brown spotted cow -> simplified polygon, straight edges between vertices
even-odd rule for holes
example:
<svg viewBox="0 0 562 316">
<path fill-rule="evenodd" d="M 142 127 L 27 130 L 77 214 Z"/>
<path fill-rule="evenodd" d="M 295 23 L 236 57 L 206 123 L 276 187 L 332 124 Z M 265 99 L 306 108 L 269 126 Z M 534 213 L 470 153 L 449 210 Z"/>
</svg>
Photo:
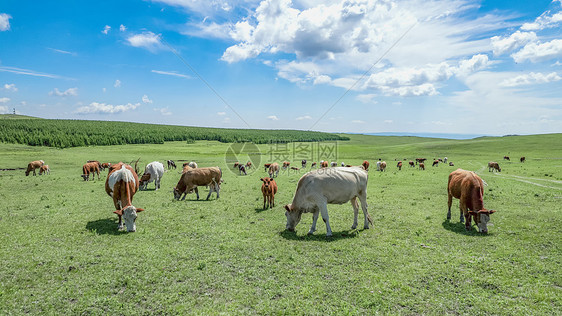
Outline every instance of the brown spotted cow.
<svg viewBox="0 0 562 316">
<path fill-rule="evenodd" d="M 128 232 L 136 232 L 136 225 L 137 213 L 144 211 L 142 208 L 137 208 L 132 205 L 133 196 L 138 191 L 139 185 L 139 181 L 138 176 L 131 166 L 121 162 L 118 163 L 111 166 L 106 180 L 105 187 L 106 193 L 113 198 L 114 205 L 117 210 L 113 212 L 119 216 L 118 229 L 120 230 L 124 229 L 123 220 Z"/>
</svg>

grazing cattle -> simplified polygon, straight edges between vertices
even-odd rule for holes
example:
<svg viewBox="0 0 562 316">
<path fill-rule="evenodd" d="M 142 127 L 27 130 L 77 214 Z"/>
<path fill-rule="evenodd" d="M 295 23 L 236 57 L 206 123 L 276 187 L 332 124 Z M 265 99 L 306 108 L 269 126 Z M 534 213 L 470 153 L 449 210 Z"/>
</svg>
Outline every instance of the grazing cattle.
<svg viewBox="0 0 562 316">
<path fill-rule="evenodd" d="M 168 169 L 176 169 L 177 167 L 174 161 L 172 160 L 167 160 L 167 165 Z"/>
<path fill-rule="evenodd" d="M 381 161 L 377 161 L 376 163 L 377 167 L 377 171 L 380 171 L 381 165 Z"/>
<path fill-rule="evenodd" d="M 385 171 L 387 164 L 385 161 L 382 161 L 380 165 L 380 170 L 381 172 Z"/>
<path fill-rule="evenodd" d="M 246 168 L 243 164 L 239 164 L 238 168 L 239 170 L 239 175 L 243 174 L 246 175 L 247 175 Z"/>
<path fill-rule="evenodd" d="M 460 222 L 462 223 L 466 220 L 465 226 L 467 231 L 471 229 L 471 218 L 472 216 L 481 233 L 487 233 L 487 224 L 490 218 L 490 215 L 496 211 L 485 209 L 483 205 L 483 182 L 481 178 L 473 172 L 460 169 L 458 169 L 450 174 L 448 180 L 448 206 L 447 219 L 451 220 L 451 206 L 453 197 L 459 199 L 460 215 Z"/>
<path fill-rule="evenodd" d="M 443 162 L 443 159 L 439 158 L 436 160 L 439 162 Z M 434 158 L 434 160 L 435 160 L 435 159 Z"/>
<path fill-rule="evenodd" d="M 439 162 L 439 160 L 434 160 L 432 166 L 432 167 L 437 166 L 438 166 Z"/>
<path fill-rule="evenodd" d="M 367 191 L 368 173 L 364 170 L 358 167 L 346 168 L 337 167 L 326 171 L 322 170 L 311 171 L 302 176 L 298 183 L 297 188 L 292 203 L 285 205 L 287 221 L 286 225 L 286 229 L 290 231 L 294 231 L 296 226 L 299 222 L 303 213 L 313 213 L 313 220 L 312 225 L 308 233 L 311 234 L 316 230 L 316 223 L 320 212 L 326 225 L 327 236 L 332 236 L 332 231 L 329 222 L 327 204 L 341 204 L 351 201 L 354 211 L 354 221 L 351 229 L 357 228 L 358 207 L 357 198 L 359 198 L 364 215 L 364 229 L 369 229 L 369 223 L 373 224 L 367 209 Z"/>
<path fill-rule="evenodd" d="M 95 160 L 87 160 L 87 163 L 97 163 L 98 165 L 99 170 L 104 170 L 102 165 L 99 161 Z"/>
<path fill-rule="evenodd" d="M 454 163 L 453 162 L 449 162 L 449 166 L 454 166 Z"/>
<path fill-rule="evenodd" d="M 39 171 L 39 175 L 46 174 L 50 174 L 50 169 L 48 165 L 45 165 L 41 166 Z"/>
<path fill-rule="evenodd" d="M 270 178 L 274 178 L 274 177 L 278 176 L 279 170 L 279 164 L 277 163 L 273 163 L 269 166 L 268 173 Z"/>
<path fill-rule="evenodd" d="M 37 161 L 33 161 L 28 164 L 25 174 L 27 177 L 31 171 L 33 171 L 33 175 L 36 176 L 36 169 L 40 169 L 44 164 L 44 162 L 43 160 L 39 160 Z"/>
<path fill-rule="evenodd" d="M 259 179 L 263 182 L 261 188 L 264 200 L 263 203 L 263 209 L 266 209 L 267 207 L 272 208 L 274 207 L 274 196 L 277 192 L 278 187 L 274 179 L 272 178 L 266 177 Z"/>
<path fill-rule="evenodd" d="M 252 168 L 252 162 L 250 161 L 248 161 L 245 166 L 246 169 L 248 169 Z"/>
<path fill-rule="evenodd" d="M 525 162 L 526 158 L 524 156 L 520 158 L 520 162 L 522 163 Z"/>
<path fill-rule="evenodd" d="M 448 159 L 447 157 L 444 157 L 443 162 L 446 163 L 447 163 Z"/>
<path fill-rule="evenodd" d="M 503 159 L 506 160 L 510 161 L 510 157 L 508 156 L 504 156 Z"/>
<path fill-rule="evenodd" d="M 414 161 L 409 161 L 409 166 L 411 167 L 415 167 Z"/>
<path fill-rule="evenodd" d="M 284 170 L 288 168 L 289 166 L 290 168 L 290 162 L 284 161 L 282 165 L 282 169 Z"/>
<path fill-rule="evenodd" d="M 369 170 L 369 162 L 367 160 L 363 160 L 365 161 L 362 163 L 363 168 L 367 171 Z"/>
<path fill-rule="evenodd" d="M 201 168 L 191 169 L 182 174 L 179 181 L 173 191 L 175 200 L 179 200 L 183 193 L 183 198 L 180 200 L 184 200 L 187 194 L 192 191 L 195 190 L 198 200 L 199 198 L 198 190 L 196 190 L 198 186 L 209 186 L 209 192 L 206 199 L 208 200 L 212 192 L 217 192 L 217 199 L 219 198 L 220 184 L 222 181 L 222 172 L 219 167 L 208 167 L 206 168 Z"/>
<path fill-rule="evenodd" d="M 397 164 L 398 169 L 401 170 L 402 166 L 402 162 L 400 160 Z"/>
<path fill-rule="evenodd" d="M 328 162 L 326 161 L 322 161 L 321 164 L 321 168 L 327 168 L 328 166 Z"/>
<path fill-rule="evenodd" d="M 106 193 L 113 198 L 114 205 L 117 210 L 113 212 L 119 216 L 118 229 L 120 230 L 124 228 L 122 218 L 124 218 L 126 228 L 128 232 L 136 232 L 136 223 L 137 213 L 145 210 L 141 208 L 137 208 L 132 205 L 133 196 L 137 191 L 139 187 L 139 180 L 137 175 L 131 166 L 120 162 L 111 166 L 105 184 Z"/>
<path fill-rule="evenodd" d="M 493 171 L 494 170 L 498 170 L 496 171 L 501 172 L 501 169 L 498 163 L 496 162 L 492 162 L 491 160 L 488 164 L 489 172 Z"/>
<path fill-rule="evenodd" d="M 304 168 L 306 167 L 307 161 L 308 160 L 303 159 L 301 162 L 301 167 Z"/>
<path fill-rule="evenodd" d="M 331 162 L 331 167 L 337 167 L 337 162 Z"/>
<path fill-rule="evenodd" d="M 140 177 L 140 190 L 146 190 L 149 183 L 155 181 L 155 190 L 158 190 L 160 187 L 160 183 L 164 173 L 164 168 L 163 164 L 157 161 L 155 161 L 150 163 L 146 166 L 144 174 Z"/>
<path fill-rule="evenodd" d="M 98 163 L 94 162 L 90 162 L 92 163 L 87 163 L 83 165 L 83 172 L 82 176 L 84 180 L 85 181 L 89 181 L 89 175 L 92 174 L 92 180 L 95 180 L 95 175 L 97 172 L 98 178 L 99 181 L 99 167 Z"/>
<path fill-rule="evenodd" d="M 314 161 L 311 165 L 311 168 L 313 168 L 317 167 L 317 163 L 315 162 Z"/>
<path fill-rule="evenodd" d="M 424 163 L 426 161 L 424 160 L 428 160 L 425 158 L 415 158 L 416 162 L 416 164 L 420 163 Z"/>
<path fill-rule="evenodd" d="M 235 162 L 233 166 L 233 168 L 237 168 L 239 166 L 239 162 Z"/>
<path fill-rule="evenodd" d="M 271 163 L 268 163 L 264 164 L 264 166 L 265 170 L 264 170 L 266 173 L 271 165 Z"/>
<path fill-rule="evenodd" d="M 425 164 L 423 163 L 419 163 L 419 169 L 424 170 L 425 170 Z"/>
<path fill-rule="evenodd" d="M 110 167 L 111 167 L 112 164 L 110 163 L 102 163 L 102 170 L 106 169 Z"/>
<path fill-rule="evenodd" d="M 345 163 L 343 162 L 341 162 L 341 167 L 344 167 L 345 165 Z"/>
</svg>

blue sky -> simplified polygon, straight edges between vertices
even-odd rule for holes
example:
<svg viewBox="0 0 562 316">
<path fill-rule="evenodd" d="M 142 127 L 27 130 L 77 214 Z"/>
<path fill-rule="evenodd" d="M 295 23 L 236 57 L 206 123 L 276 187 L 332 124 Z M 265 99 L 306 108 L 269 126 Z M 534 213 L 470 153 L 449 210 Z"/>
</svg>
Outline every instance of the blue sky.
<svg viewBox="0 0 562 316">
<path fill-rule="evenodd" d="M 562 132 L 562 4 L 560 0 L 551 1 L 387 0 L 383 1 L 239 0 L 155 0 L 151 1 L 4 1 L 0 3 L 0 113 L 12 112 L 48 118 L 128 121 L 180 125 L 240 128 L 293 129 L 364 133 L 377 132 L 446 133 L 501 135 Z"/>
</svg>

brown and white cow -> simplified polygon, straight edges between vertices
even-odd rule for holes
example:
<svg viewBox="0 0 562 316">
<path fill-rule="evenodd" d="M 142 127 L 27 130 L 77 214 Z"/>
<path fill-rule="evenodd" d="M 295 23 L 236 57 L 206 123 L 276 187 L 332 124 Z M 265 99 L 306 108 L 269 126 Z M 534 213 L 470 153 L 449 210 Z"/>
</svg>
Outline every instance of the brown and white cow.
<svg viewBox="0 0 562 316">
<path fill-rule="evenodd" d="M 301 161 L 301 167 L 304 168 L 306 167 L 307 161 L 308 160 L 304 159 Z"/>
<path fill-rule="evenodd" d="M 107 163 L 102 163 L 102 170 L 105 169 L 109 168 L 109 167 L 113 164 L 109 163 L 105 162 Z"/>
<path fill-rule="evenodd" d="M 448 180 L 448 205 L 447 220 L 451 220 L 451 206 L 453 197 L 459 199 L 460 215 L 460 221 L 462 224 L 466 219 L 465 226 L 466 230 L 471 230 L 471 218 L 473 217 L 481 233 L 488 233 L 487 224 L 490 219 L 490 215 L 496 211 L 492 210 L 488 210 L 483 207 L 483 182 L 481 178 L 473 172 L 464 170 L 459 168 L 451 173 Z"/>
<path fill-rule="evenodd" d="M 367 160 L 363 160 L 365 161 L 362 163 L 363 168 L 367 171 L 369 170 L 369 162 Z"/>
<path fill-rule="evenodd" d="M 265 165 L 264 163 L 264 168 L 265 168 L 264 170 L 266 173 L 271 165 L 271 163 L 267 163 Z"/>
<path fill-rule="evenodd" d="M 327 236 L 332 236 L 332 231 L 329 222 L 327 204 L 344 204 L 350 200 L 354 210 L 354 221 L 351 229 L 357 228 L 358 207 L 357 198 L 359 198 L 364 215 L 364 229 L 369 229 L 369 223 L 373 224 L 367 209 L 367 192 L 368 172 L 358 167 L 344 168 L 346 167 L 334 167 L 336 168 L 314 170 L 309 172 L 302 176 L 298 183 L 297 188 L 292 203 L 285 205 L 287 221 L 286 225 L 286 229 L 290 231 L 294 231 L 296 226 L 299 222 L 303 213 L 313 213 L 313 223 L 308 233 L 311 234 L 316 230 L 316 223 L 320 213 L 326 225 Z"/>
<path fill-rule="evenodd" d="M 402 166 L 402 161 L 399 161 L 397 164 L 398 169 L 401 170 Z"/>
<path fill-rule="evenodd" d="M 526 158 L 526 156 L 525 158 L 524 156 L 520 158 L 520 162 L 522 163 L 525 162 Z"/>
<path fill-rule="evenodd" d="M 322 161 L 321 164 L 321 168 L 327 168 L 328 166 L 328 161 Z"/>
<path fill-rule="evenodd" d="M 311 169 L 317 167 L 317 163 L 315 162 L 314 161 L 311 165 Z"/>
<path fill-rule="evenodd" d="M 282 170 L 284 170 L 288 168 L 289 166 L 290 168 L 290 162 L 284 161 L 282 165 Z"/>
<path fill-rule="evenodd" d="M 270 178 L 274 178 L 274 177 L 278 176 L 279 172 L 279 164 L 277 163 L 273 163 L 269 166 L 268 171 L 268 173 Z"/>
<path fill-rule="evenodd" d="M 382 161 L 380 164 L 380 170 L 381 172 L 385 171 L 387 164 L 385 161 Z"/>
<path fill-rule="evenodd" d="M 195 189 L 199 186 L 208 186 L 210 190 L 206 199 L 208 200 L 212 192 L 217 192 L 217 200 L 219 197 L 220 185 L 222 181 L 222 170 L 218 167 L 207 167 L 205 168 L 201 168 L 191 169 L 182 174 L 176 186 L 173 190 L 174 198 L 178 201 L 183 194 L 182 200 L 184 200 L 187 194 L 191 191 L 195 190 L 197 197 L 199 199 L 198 191 Z"/>
<path fill-rule="evenodd" d="M 99 164 L 96 162 L 91 162 L 83 165 L 83 172 L 81 176 L 83 177 L 84 181 L 89 181 L 89 177 L 91 173 L 92 177 L 92 180 L 95 180 L 95 176 L 96 172 L 99 180 L 99 172 L 100 172 L 99 168 Z"/>
<path fill-rule="evenodd" d="M 438 166 L 438 165 L 440 161 L 438 160 L 434 160 L 432 164 L 432 167 Z"/>
<path fill-rule="evenodd" d="M 39 175 L 46 174 L 50 174 L 50 169 L 48 165 L 45 165 L 41 166 L 39 171 Z"/>
<path fill-rule="evenodd" d="M 251 169 L 252 167 L 252 162 L 250 161 L 248 161 L 245 166 L 246 169 Z"/>
<path fill-rule="evenodd" d="M 44 164 L 44 162 L 43 160 L 39 160 L 37 161 L 33 161 L 28 164 L 25 174 L 27 177 L 31 171 L 33 171 L 33 175 L 36 176 L 36 169 L 40 169 Z"/>
<path fill-rule="evenodd" d="M 272 178 L 267 177 L 259 179 L 263 182 L 261 187 L 261 191 L 263 195 L 264 200 L 263 201 L 263 209 L 266 209 L 267 207 L 272 208 L 274 207 L 274 197 L 277 192 L 278 188 L 276 183 L 274 179 Z"/>
<path fill-rule="evenodd" d="M 139 180 L 137 175 L 133 168 L 130 165 L 120 162 L 111 166 L 105 184 L 106 193 L 113 198 L 114 205 L 117 210 L 113 212 L 119 216 L 118 229 L 120 230 L 124 228 L 122 219 L 124 219 L 125 225 L 128 232 L 136 232 L 136 223 L 137 213 L 144 211 L 142 208 L 137 208 L 132 205 L 133 196 L 138 191 L 139 185 Z"/>
<path fill-rule="evenodd" d="M 422 163 L 419 163 L 419 169 L 421 170 L 425 170 L 425 165 L 422 161 Z"/>
<path fill-rule="evenodd" d="M 496 170 L 499 172 L 501 172 L 501 169 L 498 163 L 496 162 L 490 161 L 488 164 L 489 172 Z"/>
</svg>

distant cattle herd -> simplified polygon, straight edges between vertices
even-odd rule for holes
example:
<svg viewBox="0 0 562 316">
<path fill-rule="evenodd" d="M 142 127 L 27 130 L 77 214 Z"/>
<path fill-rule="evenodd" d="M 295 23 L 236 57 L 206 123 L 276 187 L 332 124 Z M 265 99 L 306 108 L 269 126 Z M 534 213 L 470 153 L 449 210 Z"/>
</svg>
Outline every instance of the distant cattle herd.
<svg viewBox="0 0 562 316">
<path fill-rule="evenodd" d="M 303 213 L 313 213 L 313 222 L 308 234 L 315 232 L 317 220 L 320 214 L 326 225 L 327 237 L 332 235 L 326 204 L 341 204 L 350 201 L 354 211 L 353 229 L 357 228 L 358 207 L 358 198 L 364 215 L 364 229 L 368 229 L 373 222 L 367 210 L 366 193 L 370 163 L 366 159 L 360 166 L 354 166 L 341 162 L 341 168 L 336 161 L 329 162 L 322 160 L 319 164 L 302 159 L 300 167 L 291 166 L 289 161 L 266 163 L 263 170 L 270 176 L 260 178 L 263 198 L 263 209 L 275 207 L 275 195 L 279 188 L 274 178 L 278 177 L 280 170 L 290 172 L 303 170 L 310 164 L 310 171 L 303 175 L 298 182 L 292 203 L 285 205 L 287 221 L 286 229 L 293 232 Z M 154 182 L 155 190 L 160 189 L 161 180 L 165 173 L 164 164 L 155 161 L 148 164 L 139 179 L 137 166 L 138 160 L 129 164 L 121 162 L 116 164 L 100 162 L 96 160 L 89 160 L 83 165 L 81 176 L 85 182 L 96 177 L 100 180 L 100 172 L 108 168 L 108 175 L 105 182 L 105 190 L 113 200 L 115 208 L 114 213 L 118 215 L 118 230 L 126 228 L 128 232 L 135 232 L 137 213 L 145 210 L 132 205 L 133 197 L 138 190 L 146 190 L 149 183 Z M 483 180 L 474 172 L 458 169 L 450 173 L 448 183 L 448 206 L 447 219 L 451 220 L 451 211 L 452 197 L 459 199 L 460 221 L 465 223 L 466 230 L 470 230 L 472 218 L 482 234 L 488 232 L 487 224 L 494 210 L 486 210 L 483 205 Z M 173 190 L 175 200 L 184 200 L 188 193 L 194 192 L 199 200 L 198 187 L 209 187 L 207 201 L 214 191 L 218 200 L 220 192 L 220 186 L 223 181 L 220 167 L 211 167 L 199 168 L 196 162 L 184 162 L 180 178 Z M 25 172 L 26 176 L 39 170 L 39 175 L 50 175 L 50 167 L 42 160 L 37 160 L 29 163 Z M 249 169 L 253 168 L 252 162 L 243 163 L 235 162 L 232 167 L 241 175 L 247 175 Z M 419 170 L 425 170 L 425 158 L 416 158 L 408 161 L 408 166 L 413 168 L 417 164 Z M 437 167 L 440 162 L 451 166 L 455 165 L 445 157 L 432 160 L 432 166 Z M 487 166 L 490 172 L 502 172 L 498 162 L 490 161 Z M 376 170 L 383 173 L 387 168 L 387 163 L 379 158 L 376 162 Z M 172 160 L 167 160 L 167 169 L 176 169 L 176 163 Z M 403 165 L 402 160 L 398 160 L 396 167 L 400 172 Z M 526 162 L 526 157 L 520 157 L 520 163 Z M 504 156 L 504 160 L 510 160 L 509 156 Z"/>
</svg>

